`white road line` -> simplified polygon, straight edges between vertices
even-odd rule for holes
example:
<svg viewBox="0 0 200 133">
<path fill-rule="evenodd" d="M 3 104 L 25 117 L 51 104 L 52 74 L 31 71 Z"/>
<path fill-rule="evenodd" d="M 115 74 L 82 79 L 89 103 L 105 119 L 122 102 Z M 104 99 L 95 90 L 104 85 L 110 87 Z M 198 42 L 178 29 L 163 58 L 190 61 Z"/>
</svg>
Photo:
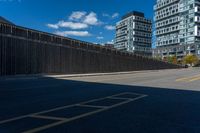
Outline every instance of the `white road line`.
<svg viewBox="0 0 200 133">
<path fill-rule="evenodd" d="M 30 114 L 17 117 L 16 117 L 9 119 L 1 121 L 0 120 L 0 124 L 2 124 L 17 120 L 29 117 L 33 115 L 37 115 L 50 112 L 53 111 L 54 111 L 62 109 L 72 107 L 77 105 L 75 104 L 71 105 L 69 105 L 56 108 L 54 108 L 52 109 L 39 112 Z"/>
<path fill-rule="evenodd" d="M 123 100 L 130 100 L 134 98 L 128 98 L 116 97 L 107 97 L 110 99 Z"/>
<path fill-rule="evenodd" d="M 31 133 L 40 131 L 54 126 L 60 125 L 66 122 L 67 121 L 58 121 L 60 122 L 56 122 L 42 127 L 33 129 L 32 130 L 21 132 L 24 133 Z"/>
<path fill-rule="evenodd" d="M 33 133 L 37 132 L 53 127 L 66 123 L 70 122 L 71 121 L 72 121 L 88 116 L 98 113 L 114 108 L 130 102 L 135 101 L 142 98 L 146 97 L 148 95 L 140 95 L 142 96 L 138 96 L 138 97 L 131 100 L 129 100 L 113 105 L 107 108 L 96 110 L 98 111 L 95 111 L 87 113 L 77 116 L 70 118 L 66 120 L 54 123 L 39 127 L 39 128 L 32 129 L 24 132 L 22 133 Z"/>
<path fill-rule="evenodd" d="M 114 99 L 119 99 L 126 100 L 133 99 L 135 98 L 127 97 L 123 97 L 121 96 L 128 95 L 134 95 L 141 96 L 141 94 L 136 93 L 132 93 L 128 92 L 124 94 L 115 95 L 117 96 L 111 96 L 107 98 Z"/>
<path fill-rule="evenodd" d="M 10 122 L 21 119 L 26 118 L 32 115 L 24 115 L 22 116 L 16 117 L 9 119 L 0 121 L 0 124 L 2 124 Z"/>
<path fill-rule="evenodd" d="M 101 106 L 91 105 L 81 104 L 77 104 L 77 106 L 84 107 L 88 107 L 100 109 L 99 108 L 101 109 L 106 108 L 108 108 L 108 106 Z"/>
<path fill-rule="evenodd" d="M 139 95 L 137 96 L 145 95 L 143 94 L 130 92 L 125 92 L 122 94 L 112 95 L 115 96 L 119 96 L 127 94 Z"/>
<path fill-rule="evenodd" d="M 71 104 L 73 105 L 68 105 L 55 108 L 47 110 L 46 110 L 39 112 L 29 114 L 16 117 L 5 120 L 0 121 L 0 124 L 2 124 L 10 122 L 17 120 L 18 120 L 29 117 L 35 115 L 37 115 L 42 114 L 54 111 L 63 109 L 73 107 L 75 107 L 77 104 Z M 143 94 L 128 92 L 125 92 L 121 93 L 105 97 L 96 99 L 88 100 L 90 101 L 82 102 L 78 103 L 78 106 L 80 104 L 84 104 L 90 102 L 101 100 L 111 97 L 112 97 L 125 94 L 137 94 L 141 96 L 142 94 L 143 96 Z"/>
<path fill-rule="evenodd" d="M 63 121 L 68 119 L 66 118 L 57 117 L 47 116 L 37 115 L 33 115 L 29 117 L 33 118 L 46 119 L 52 120 L 56 120 Z"/>
<path fill-rule="evenodd" d="M 0 121 L 0 124 L 2 124 L 17 120 L 25 118 L 33 115 L 37 115 L 50 112 L 63 109 L 68 108 L 75 106 L 76 106 L 76 104 L 72 104 L 72 105 L 63 106 L 47 110 L 46 110 L 39 112 L 26 115 L 21 115 L 23 116 L 16 117 L 9 119 Z M 102 97 L 104 98 L 93 99 L 85 102 L 77 103 L 80 104 L 84 104 L 84 103 L 96 101 L 105 99 L 106 98 L 108 97 Z M 111 96 L 116 96 L 121 94 L 125 94 L 126 93 L 122 93 L 113 95 Z"/>
<path fill-rule="evenodd" d="M 108 96 L 101 98 L 94 99 L 84 102 L 78 103 L 81 104 L 86 104 L 92 102 L 94 102 L 106 99 L 110 97 L 118 96 L 119 95 L 126 94 L 126 92 L 117 94 L 109 96 Z"/>
</svg>

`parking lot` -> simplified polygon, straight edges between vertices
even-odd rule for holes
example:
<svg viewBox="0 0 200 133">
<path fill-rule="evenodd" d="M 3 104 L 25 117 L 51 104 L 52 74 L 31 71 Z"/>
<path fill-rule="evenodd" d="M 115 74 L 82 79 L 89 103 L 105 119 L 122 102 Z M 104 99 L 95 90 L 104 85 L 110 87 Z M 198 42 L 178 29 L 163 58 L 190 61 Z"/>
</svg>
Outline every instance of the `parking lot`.
<svg viewBox="0 0 200 133">
<path fill-rule="evenodd" d="M 38 77 L 31 78 L 31 77 L 19 79 L 12 78 L 2 79 L 0 82 L 0 133 L 36 133 L 52 133 L 103 133 L 107 132 L 120 133 L 131 133 L 135 132 L 144 133 L 197 133 L 200 131 L 200 90 L 200 73 L 198 68 L 194 69 L 167 70 L 155 71 L 132 72 L 123 74 L 113 74 L 97 76 L 79 76 L 69 77 L 65 75 Z"/>
</svg>

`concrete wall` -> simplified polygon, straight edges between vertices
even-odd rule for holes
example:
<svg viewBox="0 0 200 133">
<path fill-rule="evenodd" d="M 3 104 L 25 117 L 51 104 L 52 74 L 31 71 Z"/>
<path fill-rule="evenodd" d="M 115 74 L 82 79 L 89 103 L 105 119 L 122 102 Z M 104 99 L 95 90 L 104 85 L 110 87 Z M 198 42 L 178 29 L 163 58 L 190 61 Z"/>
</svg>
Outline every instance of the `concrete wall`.
<svg viewBox="0 0 200 133">
<path fill-rule="evenodd" d="M 110 72 L 125 71 L 142 70 L 165 69 L 178 68 L 179 66 L 174 65 L 135 55 L 127 53 L 120 52 L 116 50 L 90 44 L 86 42 L 62 37 L 21 27 L 5 24 L 0 24 L 0 76 L 22 74 L 39 74 L 43 73 L 48 74 L 56 74 L 83 73 Z"/>
</svg>

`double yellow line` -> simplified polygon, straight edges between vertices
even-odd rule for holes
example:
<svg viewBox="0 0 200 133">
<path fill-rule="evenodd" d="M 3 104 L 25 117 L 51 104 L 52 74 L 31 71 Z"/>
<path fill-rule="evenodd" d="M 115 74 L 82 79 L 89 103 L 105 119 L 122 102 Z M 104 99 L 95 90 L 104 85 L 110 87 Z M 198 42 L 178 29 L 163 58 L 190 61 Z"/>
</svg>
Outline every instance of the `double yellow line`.
<svg viewBox="0 0 200 133">
<path fill-rule="evenodd" d="M 176 82 L 191 82 L 195 81 L 200 80 L 200 74 L 196 75 L 187 77 L 183 77 L 183 78 L 176 79 Z"/>
</svg>

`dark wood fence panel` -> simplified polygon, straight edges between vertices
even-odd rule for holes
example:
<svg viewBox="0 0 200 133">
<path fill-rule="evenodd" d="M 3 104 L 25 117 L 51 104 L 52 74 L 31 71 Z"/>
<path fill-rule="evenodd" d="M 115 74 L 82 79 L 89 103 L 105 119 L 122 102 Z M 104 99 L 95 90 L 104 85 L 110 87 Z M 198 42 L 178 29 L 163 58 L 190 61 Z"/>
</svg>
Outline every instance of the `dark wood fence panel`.
<svg viewBox="0 0 200 133">
<path fill-rule="evenodd" d="M 123 71 L 144 70 L 165 69 L 180 68 L 180 66 L 175 65 L 136 55 L 129 53 L 125 53 L 112 49 L 108 49 L 104 47 L 95 45 L 85 42 L 63 37 L 58 36 L 21 27 L 5 24 L 0 24 L 0 76 L 22 74 L 59 74 L 82 73 L 114 72 Z"/>
</svg>

